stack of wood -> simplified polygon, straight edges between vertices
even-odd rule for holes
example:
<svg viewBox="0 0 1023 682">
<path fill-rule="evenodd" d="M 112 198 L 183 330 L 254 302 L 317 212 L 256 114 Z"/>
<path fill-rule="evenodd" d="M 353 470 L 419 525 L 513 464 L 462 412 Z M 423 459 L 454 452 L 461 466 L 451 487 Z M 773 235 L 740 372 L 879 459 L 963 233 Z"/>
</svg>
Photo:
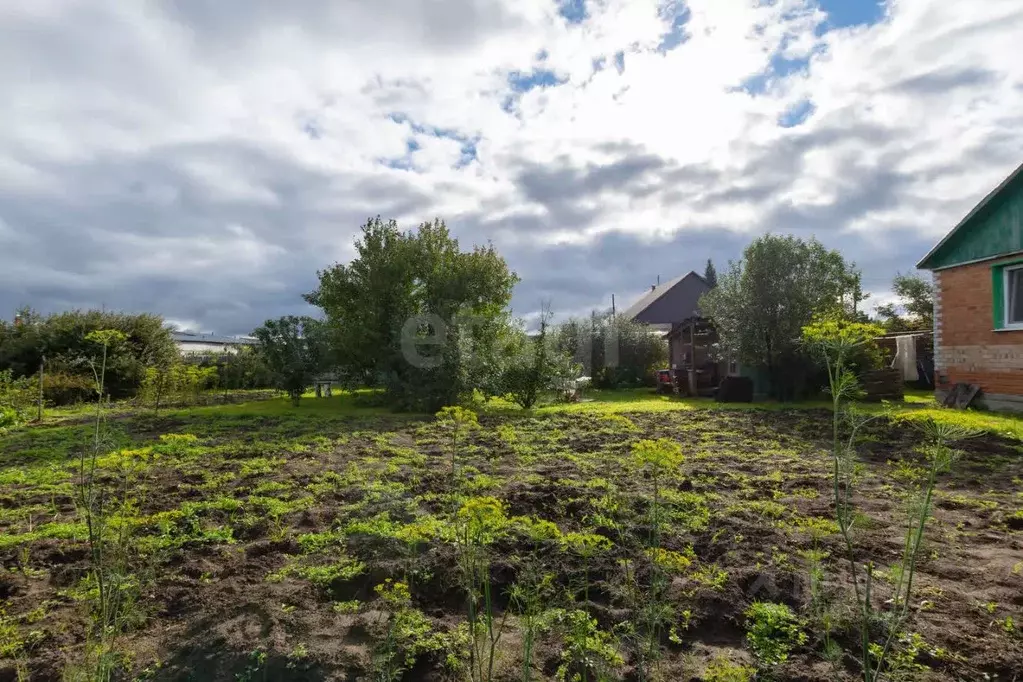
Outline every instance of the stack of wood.
<svg viewBox="0 0 1023 682">
<path fill-rule="evenodd" d="M 860 383 L 865 393 L 864 400 L 868 402 L 880 402 L 885 400 L 901 402 L 904 400 L 904 387 L 902 374 L 899 369 L 881 369 L 867 372 L 860 378 Z"/>
</svg>

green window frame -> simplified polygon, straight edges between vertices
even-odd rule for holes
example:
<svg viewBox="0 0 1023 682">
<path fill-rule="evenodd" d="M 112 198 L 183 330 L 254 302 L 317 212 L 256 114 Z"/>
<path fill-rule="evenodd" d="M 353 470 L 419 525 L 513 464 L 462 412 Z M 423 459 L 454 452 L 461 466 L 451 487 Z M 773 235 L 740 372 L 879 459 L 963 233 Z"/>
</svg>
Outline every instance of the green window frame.
<svg viewBox="0 0 1023 682">
<path fill-rule="evenodd" d="M 994 330 L 1023 330 L 1023 317 L 1016 320 L 1010 320 L 1009 316 L 1013 310 L 1014 296 L 1023 296 L 1023 259 L 1000 263 L 992 267 L 992 301 Z M 1015 281 L 1015 292 L 1013 285 Z"/>
</svg>

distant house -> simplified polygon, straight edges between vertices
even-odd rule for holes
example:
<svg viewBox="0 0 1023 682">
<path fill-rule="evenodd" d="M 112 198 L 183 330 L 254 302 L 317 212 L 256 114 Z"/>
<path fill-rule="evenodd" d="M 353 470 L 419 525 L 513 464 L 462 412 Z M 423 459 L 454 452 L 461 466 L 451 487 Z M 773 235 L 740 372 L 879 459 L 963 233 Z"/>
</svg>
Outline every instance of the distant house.
<svg viewBox="0 0 1023 682">
<path fill-rule="evenodd" d="M 236 353 L 241 346 L 255 345 L 256 340 L 250 337 L 233 337 L 187 332 L 172 332 L 172 337 L 181 355 L 187 356 L 202 355 L 222 355 Z"/>
<path fill-rule="evenodd" d="M 1023 410 L 1023 166 L 1019 166 L 1005 181 L 989 194 L 922 259 L 916 267 L 933 271 L 936 289 L 934 333 L 935 386 L 940 399 L 957 383 L 976 384 L 981 390 L 978 402 L 992 409 Z"/>
<path fill-rule="evenodd" d="M 676 383 L 685 391 L 693 394 L 711 392 L 729 368 L 713 356 L 713 348 L 717 341 L 717 334 L 712 324 L 700 315 L 699 308 L 699 299 L 712 288 L 703 277 L 692 271 L 653 288 L 620 315 L 636 322 L 647 324 L 667 338 L 670 369 L 674 370 Z"/>
<path fill-rule="evenodd" d="M 700 297 L 711 288 L 698 273 L 691 272 L 654 287 L 631 306 L 620 314 L 621 317 L 649 325 L 658 331 L 669 332 L 672 326 L 698 314 L 697 308 Z"/>
</svg>

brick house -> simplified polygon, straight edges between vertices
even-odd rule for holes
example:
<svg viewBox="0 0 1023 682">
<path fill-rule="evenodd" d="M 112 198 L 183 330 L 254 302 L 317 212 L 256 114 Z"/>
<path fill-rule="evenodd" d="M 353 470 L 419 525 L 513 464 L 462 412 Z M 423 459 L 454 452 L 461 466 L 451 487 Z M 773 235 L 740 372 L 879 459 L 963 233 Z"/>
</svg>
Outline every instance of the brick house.
<svg viewBox="0 0 1023 682">
<path fill-rule="evenodd" d="M 933 271 L 936 289 L 934 335 L 936 389 L 940 400 L 955 383 L 978 384 L 982 390 L 976 402 L 991 409 L 1023 411 L 1023 166 L 1021 166 L 986 197 L 921 260 L 916 267 Z"/>
</svg>

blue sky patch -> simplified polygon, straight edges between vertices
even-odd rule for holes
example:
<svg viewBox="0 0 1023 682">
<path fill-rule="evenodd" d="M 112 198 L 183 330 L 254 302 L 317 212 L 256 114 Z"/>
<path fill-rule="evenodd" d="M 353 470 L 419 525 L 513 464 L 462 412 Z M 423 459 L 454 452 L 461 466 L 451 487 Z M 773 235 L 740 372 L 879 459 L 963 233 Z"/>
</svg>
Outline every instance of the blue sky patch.
<svg viewBox="0 0 1023 682">
<path fill-rule="evenodd" d="M 461 157 L 455 168 L 460 168 L 477 159 L 476 145 L 479 138 L 469 138 L 455 130 L 434 127 L 413 122 L 406 114 L 395 112 L 388 115 L 391 120 L 399 124 L 407 124 L 415 134 L 455 140 L 461 144 Z M 412 154 L 422 147 L 413 136 L 406 139 L 406 152 L 401 158 L 381 159 L 379 161 L 388 167 L 407 170 L 412 167 Z"/>
<path fill-rule="evenodd" d="M 562 0 L 559 7 L 559 13 L 569 24 L 577 24 L 582 22 L 587 18 L 588 14 L 585 0 Z"/>
<path fill-rule="evenodd" d="M 778 122 L 781 127 L 790 128 L 798 126 L 804 123 L 814 112 L 816 107 L 811 100 L 804 100 L 791 107 L 779 117 Z"/>
<path fill-rule="evenodd" d="M 806 68 L 809 63 L 809 59 L 787 59 L 778 54 L 774 54 L 771 59 L 769 66 L 766 70 L 744 81 L 738 89 L 743 90 L 753 95 L 758 95 L 765 92 L 771 80 L 783 78 L 788 75 Z"/>
<path fill-rule="evenodd" d="M 515 92 L 526 92 L 538 87 L 549 87 L 558 85 L 566 82 L 566 79 L 559 79 L 553 71 L 545 69 L 534 69 L 532 72 L 526 73 L 516 71 L 511 73 L 508 78 L 509 83 Z"/>
<path fill-rule="evenodd" d="M 672 50 L 685 42 L 688 37 L 685 28 L 691 17 L 691 13 L 688 7 L 684 5 L 675 5 L 671 6 L 671 11 L 662 10 L 662 18 L 667 19 L 670 15 L 671 21 L 671 28 L 661 36 L 661 41 L 658 47 L 658 51 L 665 52 Z"/>
<path fill-rule="evenodd" d="M 828 18 L 818 29 L 818 36 L 830 30 L 860 25 L 872 25 L 882 21 L 885 15 L 885 2 L 877 0 L 818 0 L 819 7 L 828 14 Z"/>
<path fill-rule="evenodd" d="M 625 69 L 625 58 L 624 51 L 620 51 L 614 54 L 614 63 L 617 70 L 619 74 L 623 73 Z"/>
</svg>

